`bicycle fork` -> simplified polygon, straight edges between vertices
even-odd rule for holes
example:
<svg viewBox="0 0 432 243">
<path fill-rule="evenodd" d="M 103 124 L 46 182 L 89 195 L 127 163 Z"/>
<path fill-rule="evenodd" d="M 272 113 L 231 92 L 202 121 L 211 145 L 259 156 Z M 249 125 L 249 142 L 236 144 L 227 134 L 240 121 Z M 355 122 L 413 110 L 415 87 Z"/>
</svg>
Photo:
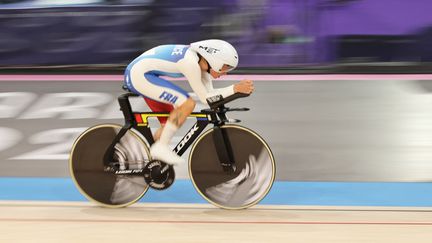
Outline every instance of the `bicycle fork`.
<svg viewBox="0 0 432 243">
<path fill-rule="evenodd" d="M 234 173 L 236 170 L 235 162 L 232 149 L 231 144 L 227 135 L 225 131 L 218 126 L 214 126 L 213 138 L 216 149 L 216 152 L 220 163 L 223 169 L 223 171 L 230 173 Z"/>
</svg>

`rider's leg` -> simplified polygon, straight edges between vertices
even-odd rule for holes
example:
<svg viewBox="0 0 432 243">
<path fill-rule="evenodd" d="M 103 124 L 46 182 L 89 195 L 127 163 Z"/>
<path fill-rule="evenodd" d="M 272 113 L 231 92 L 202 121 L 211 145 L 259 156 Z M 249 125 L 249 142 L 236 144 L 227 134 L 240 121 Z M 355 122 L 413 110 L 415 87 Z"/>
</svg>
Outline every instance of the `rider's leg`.
<svg viewBox="0 0 432 243">
<path fill-rule="evenodd" d="M 156 74 L 149 72 L 142 74 L 143 70 L 131 68 L 131 69 L 128 68 L 126 75 L 126 84 L 129 90 L 140 94 L 156 101 L 172 105 L 176 107 L 171 113 L 168 120 L 161 133 L 160 139 L 153 144 L 150 149 L 150 152 L 153 158 L 172 164 L 180 164 L 185 162 L 183 159 L 170 149 L 169 144 L 176 131 L 184 122 L 186 118 L 192 111 L 196 103 L 191 99 L 186 91 L 170 82 L 161 78 Z"/>
<path fill-rule="evenodd" d="M 148 98 L 145 98 L 146 103 L 147 103 L 153 112 L 170 112 L 170 116 L 168 118 L 164 117 L 158 117 L 159 121 L 160 121 L 161 127 L 155 132 L 154 137 L 155 141 L 159 140 L 163 130 L 168 119 L 176 128 L 181 127 L 187 118 L 193 111 L 195 107 L 196 102 L 192 98 L 188 98 L 182 105 L 174 109 L 172 105 L 162 103 L 152 100 Z"/>
<path fill-rule="evenodd" d="M 159 127 L 153 135 L 155 141 L 158 141 L 159 140 L 165 125 L 165 122 L 163 125 L 161 122 L 161 127 Z"/>
<path fill-rule="evenodd" d="M 170 113 L 174 110 L 174 109 L 173 105 L 169 104 L 167 104 L 151 99 L 147 97 L 143 97 L 145 101 L 149 107 L 153 112 Z M 153 135 L 153 137 L 155 141 L 159 140 L 162 131 L 168 119 L 168 117 L 158 117 L 161 127 L 159 127 Z"/>
<path fill-rule="evenodd" d="M 160 139 L 151 146 L 150 151 L 154 159 L 159 159 L 165 162 L 172 164 L 181 164 L 185 162 L 185 161 L 168 147 L 173 137 L 178 129 L 184 123 L 186 119 L 192 112 L 195 106 L 195 102 L 192 98 L 188 98 L 184 103 L 177 107 L 171 112 L 167 122 L 164 127 L 160 135 Z"/>
<path fill-rule="evenodd" d="M 193 111 L 195 107 L 196 102 L 191 98 L 188 98 L 183 104 L 176 108 L 171 112 L 167 122 L 163 128 L 161 132 L 160 139 L 159 139 L 161 142 L 169 144 L 169 143 L 174 135 L 178 128 L 182 126 L 187 118 Z"/>
</svg>

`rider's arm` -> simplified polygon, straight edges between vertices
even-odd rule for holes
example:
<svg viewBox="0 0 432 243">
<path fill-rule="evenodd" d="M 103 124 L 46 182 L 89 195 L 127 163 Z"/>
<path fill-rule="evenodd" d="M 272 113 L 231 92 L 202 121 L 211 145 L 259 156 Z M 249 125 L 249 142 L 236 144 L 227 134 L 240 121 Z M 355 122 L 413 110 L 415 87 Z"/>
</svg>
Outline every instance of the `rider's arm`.
<svg viewBox="0 0 432 243">
<path fill-rule="evenodd" d="M 202 77 L 202 81 L 206 88 L 208 93 L 206 97 L 210 97 L 221 94 L 223 97 L 227 97 L 234 94 L 234 85 L 231 85 L 227 87 L 222 88 L 214 89 L 211 75 L 208 73 L 203 72 Z"/>
<path fill-rule="evenodd" d="M 206 83 L 206 81 L 203 82 L 201 74 L 202 73 L 197 60 L 194 60 L 194 58 L 185 58 L 177 62 L 177 66 L 182 73 L 189 82 L 189 84 L 200 100 L 202 102 L 205 104 L 207 103 L 206 98 L 216 95 L 220 94 L 224 97 L 234 94 L 234 90 L 232 86 L 220 89 L 213 89 L 211 83 Z M 207 87 L 209 87 L 213 90 L 208 90 Z"/>
<path fill-rule="evenodd" d="M 201 81 L 201 71 L 199 66 L 198 63 L 190 62 L 186 60 L 182 59 L 184 60 L 177 62 L 178 67 L 188 81 L 192 89 L 198 97 L 199 98 L 201 102 L 206 103 L 207 93 L 206 87 L 204 85 Z"/>
</svg>

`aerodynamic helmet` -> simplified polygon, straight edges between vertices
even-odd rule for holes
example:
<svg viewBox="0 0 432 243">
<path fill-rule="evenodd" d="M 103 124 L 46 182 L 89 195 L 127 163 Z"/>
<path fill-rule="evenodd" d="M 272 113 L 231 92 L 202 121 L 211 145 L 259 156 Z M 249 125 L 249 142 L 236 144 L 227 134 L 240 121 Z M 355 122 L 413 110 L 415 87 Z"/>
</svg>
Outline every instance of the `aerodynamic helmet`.
<svg viewBox="0 0 432 243">
<path fill-rule="evenodd" d="M 236 49 L 229 43 L 223 40 L 215 39 L 210 39 L 208 40 L 204 40 L 192 43 L 190 48 L 200 54 L 209 64 L 212 69 L 217 72 L 220 72 L 225 64 L 229 66 L 228 72 L 234 69 L 237 67 L 239 58 Z"/>
</svg>

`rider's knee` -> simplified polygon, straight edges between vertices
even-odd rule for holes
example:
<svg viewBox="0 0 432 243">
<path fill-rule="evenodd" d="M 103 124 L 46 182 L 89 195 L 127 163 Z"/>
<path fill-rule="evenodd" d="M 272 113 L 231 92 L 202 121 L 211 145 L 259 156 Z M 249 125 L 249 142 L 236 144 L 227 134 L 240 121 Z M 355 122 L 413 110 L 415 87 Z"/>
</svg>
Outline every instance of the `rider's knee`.
<svg viewBox="0 0 432 243">
<path fill-rule="evenodd" d="M 192 112 L 194 109 L 196 105 L 196 103 L 192 98 L 188 98 L 182 105 L 182 107 L 183 107 L 188 110 Z"/>
</svg>

